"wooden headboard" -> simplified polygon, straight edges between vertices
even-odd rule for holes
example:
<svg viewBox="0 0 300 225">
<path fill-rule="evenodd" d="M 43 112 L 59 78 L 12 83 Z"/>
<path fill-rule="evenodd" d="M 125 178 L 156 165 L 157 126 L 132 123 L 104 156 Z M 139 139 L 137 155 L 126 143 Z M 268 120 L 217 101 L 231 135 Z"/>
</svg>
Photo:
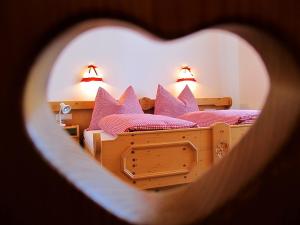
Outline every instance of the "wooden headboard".
<svg viewBox="0 0 300 225">
<path fill-rule="evenodd" d="M 82 131 L 88 127 L 91 119 L 92 113 L 94 106 L 94 101 L 61 101 L 59 102 L 49 102 L 50 107 L 54 113 L 58 112 L 60 108 L 59 104 L 62 102 L 71 106 L 72 110 L 71 113 L 73 118 L 69 120 L 64 120 L 65 125 L 79 125 L 80 135 L 82 139 Z M 198 104 L 200 110 L 209 109 L 227 109 L 231 107 L 232 101 L 231 97 L 224 97 L 220 98 L 197 98 L 196 100 Z M 156 100 L 144 97 L 139 100 L 142 108 L 145 113 L 153 113 L 155 102 Z"/>
<path fill-rule="evenodd" d="M 196 98 L 196 100 L 200 110 L 207 109 L 226 109 L 230 108 L 232 104 L 232 100 L 231 97 L 224 97 L 220 98 Z M 59 102 L 49 102 L 51 108 L 53 112 L 58 112 L 60 107 L 59 104 L 62 102 L 71 106 L 72 110 L 92 110 L 94 107 L 94 101 L 61 101 Z M 155 99 L 151 99 L 146 97 L 144 97 L 139 100 L 142 108 L 144 111 L 148 111 L 154 109 L 155 101 Z"/>
</svg>

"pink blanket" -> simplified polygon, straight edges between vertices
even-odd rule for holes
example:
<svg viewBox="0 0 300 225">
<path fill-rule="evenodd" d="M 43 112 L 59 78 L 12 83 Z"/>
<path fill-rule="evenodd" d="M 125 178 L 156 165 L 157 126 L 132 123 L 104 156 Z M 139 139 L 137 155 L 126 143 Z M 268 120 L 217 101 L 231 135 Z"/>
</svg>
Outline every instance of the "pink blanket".
<svg viewBox="0 0 300 225">
<path fill-rule="evenodd" d="M 182 115 L 176 118 L 187 120 L 195 123 L 200 127 L 208 127 L 212 125 L 217 122 L 222 122 L 226 123 L 230 125 L 245 124 L 249 124 L 254 122 L 255 120 L 259 115 L 260 111 L 258 110 L 213 110 L 209 111 L 200 111 L 187 113 Z"/>
<path fill-rule="evenodd" d="M 196 123 L 184 120 L 161 115 L 143 114 L 112 114 L 101 119 L 98 124 L 101 129 L 110 134 L 115 135 L 119 134 L 123 132 L 132 131 L 158 130 L 174 129 L 185 128 L 197 127 Z"/>
</svg>

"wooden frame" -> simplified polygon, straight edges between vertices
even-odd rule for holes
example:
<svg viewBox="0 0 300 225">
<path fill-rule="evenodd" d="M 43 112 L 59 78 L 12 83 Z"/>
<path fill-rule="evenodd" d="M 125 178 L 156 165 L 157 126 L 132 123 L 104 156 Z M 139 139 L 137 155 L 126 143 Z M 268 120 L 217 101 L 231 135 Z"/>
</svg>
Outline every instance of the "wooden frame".
<svg viewBox="0 0 300 225">
<path fill-rule="evenodd" d="M 219 161 L 244 135 L 252 125 L 240 125 L 230 126 L 224 123 L 215 123 L 212 127 L 153 131 L 145 131 L 125 133 L 119 134 L 115 140 L 101 140 L 101 133 L 93 133 L 93 143 L 94 149 L 85 148 L 102 166 L 124 181 L 141 189 L 149 189 L 165 187 L 182 184 L 189 183 L 196 179 L 215 163 Z"/>
<path fill-rule="evenodd" d="M 60 4 L 62 1 L 42 1 L 45 8 L 33 1 L 3 0 L 3 28 L 5 32 L 2 51 L 10 54 L 1 60 L 2 66 L 2 104 L 10 109 L 1 111 L 6 132 L 2 134 L 3 150 L 1 156 L 2 179 L 1 200 L 3 207 L 2 222 L 53 225 L 59 221 L 67 221 L 71 224 L 98 224 L 100 220 L 113 225 L 129 223 L 155 225 L 171 224 L 257 224 L 261 223 L 274 224 L 299 224 L 299 175 L 300 101 L 299 63 L 300 35 L 298 13 L 299 1 L 261 1 L 257 0 L 235 1 L 228 1 L 217 4 L 213 1 L 191 1 L 183 6 L 182 1 L 133 1 L 124 1 L 123 5 L 116 1 L 74 1 L 70 4 Z M 60 128 L 55 125 L 46 105 L 45 89 L 53 66 L 62 50 L 79 34 L 91 28 L 98 27 L 100 22 L 86 25 L 86 20 L 96 17 L 103 18 L 106 27 L 108 23 L 104 19 L 108 17 L 120 21 L 128 21 L 141 26 L 158 39 L 175 39 L 213 26 L 235 34 L 249 42 L 258 53 L 263 60 L 271 80 L 270 91 L 260 118 L 230 155 L 204 176 L 189 186 L 172 193 L 156 195 L 146 192 L 137 191 L 118 181 L 94 165 L 94 160 L 82 156 L 79 146 L 71 145 Z M 39 19 L 33 19 L 22 22 L 22 30 L 14 15 L 23 18 L 38 11 Z M 169 16 L 165 14 L 166 7 L 176 13 Z M 11 133 L 15 133 L 16 141 L 12 141 Z M 41 205 L 41 198 L 48 203 Z M 55 9 L 56 16 L 52 16 Z M 23 31 L 30 30 L 30 34 Z"/>
<path fill-rule="evenodd" d="M 60 107 L 59 104 L 62 102 L 71 106 L 72 110 L 72 120 L 66 120 L 63 122 L 67 125 L 79 124 L 80 139 L 81 144 L 82 143 L 83 135 L 83 130 L 88 127 L 91 119 L 92 113 L 94 106 L 94 101 L 61 101 L 59 102 L 49 102 L 50 109 L 54 112 L 58 112 Z M 223 97 L 221 98 L 196 98 L 198 105 L 200 110 L 207 109 L 227 109 L 231 107 L 232 101 L 231 97 Z M 153 113 L 155 100 L 145 97 L 139 100 L 142 108 L 145 113 Z"/>
<path fill-rule="evenodd" d="M 209 128 L 201 128 L 170 130 L 134 132 L 121 134 L 114 140 L 102 140 L 100 133 L 93 134 L 93 149 L 84 149 L 89 153 L 107 169 L 126 182 L 134 185 L 139 188 L 144 189 L 159 188 L 192 182 L 228 152 L 236 142 L 237 143 L 250 127 L 250 125 L 234 126 L 230 126 L 221 123 Z M 200 110 L 205 109 L 227 109 L 231 107 L 233 100 L 229 97 L 221 98 L 200 98 L 196 99 Z M 94 106 L 94 101 L 65 101 L 66 104 L 71 105 L 73 113 L 87 111 L 91 114 Z M 152 113 L 155 104 L 155 100 L 145 97 L 140 99 L 140 104 L 145 112 Z M 49 102 L 50 106 L 53 111 L 58 111 L 59 102 Z M 138 152 L 139 159 L 139 163 L 131 161 L 138 159 L 132 157 L 131 152 Z M 81 129 L 88 127 L 88 124 L 78 121 L 72 121 L 72 123 L 81 124 Z M 170 160 L 169 150 L 172 151 L 173 160 Z M 89 121 L 81 116 L 77 117 L 82 120 Z M 153 155 L 161 155 L 154 160 Z M 186 151 L 180 151 L 180 149 L 186 149 Z M 147 167 L 148 171 L 144 171 Z"/>
<path fill-rule="evenodd" d="M 68 125 L 70 126 L 65 126 L 63 127 L 73 139 L 74 140 L 77 142 L 79 142 L 79 135 L 80 137 L 79 130 L 79 125 Z"/>
<path fill-rule="evenodd" d="M 232 104 L 232 100 L 231 97 L 223 97 L 221 98 L 196 98 L 197 103 L 200 109 L 207 108 L 221 108 L 225 109 L 230 108 Z M 58 112 L 60 108 L 59 104 L 62 102 L 71 106 L 72 110 L 92 110 L 94 107 L 94 101 L 52 101 L 54 102 L 49 102 L 50 107 L 52 111 L 57 112 Z M 153 109 L 155 104 L 155 100 L 150 98 L 144 97 L 139 100 L 139 101 L 143 110 L 145 111 Z"/>
</svg>

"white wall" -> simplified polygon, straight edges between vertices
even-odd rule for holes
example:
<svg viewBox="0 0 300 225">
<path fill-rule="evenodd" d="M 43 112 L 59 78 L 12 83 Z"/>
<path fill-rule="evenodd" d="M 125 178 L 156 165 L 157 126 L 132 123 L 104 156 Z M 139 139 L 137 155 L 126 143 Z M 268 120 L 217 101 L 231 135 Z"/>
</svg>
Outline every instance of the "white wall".
<svg viewBox="0 0 300 225">
<path fill-rule="evenodd" d="M 230 34 L 222 32 L 218 32 L 218 45 L 217 52 L 218 58 L 217 56 L 218 62 L 215 64 L 218 65 L 218 70 L 219 78 L 216 82 L 220 83 L 219 96 L 231 96 L 233 100 L 232 108 L 239 108 L 240 104 L 239 81 L 239 61 L 238 63 L 239 53 L 238 48 L 239 38 Z"/>
<path fill-rule="evenodd" d="M 269 90 L 270 83 L 266 68 L 263 63 L 263 62 L 255 50 L 255 49 L 248 45 L 242 40 L 238 41 L 239 61 L 238 60 L 239 67 L 239 89 L 240 101 L 239 99 L 240 108 L 247 109 L 261 109 L 267 96 L 267 90 Z"/>
<path fill-rule="evenodd" d="M 177 69 L 183 64 L 188 64 L 194 72 L 198 82 L 190 84 L 196 97 L 214 97 L 229 96 L 233 97 L 234 109 L 241 106 L 259 108 L 264 100 L 267 92 L 267 74 L 261 61 L 249 46 L 239 38 L 232 34 L 217 30 L 210 30 L 202 31 L 174 41 L 158 41 L 126 28 L 104 27 L 85 32 L 72 41 L 62 52 L 53 68 L 49 81 L 48 92 L 49 101 L 84 100 L 93 100 L 96 93 L 97 87 L 85 86 L 80 82 L 80 72 L 84 66 L 93 63 L 99 66 L 101 71 L 104 75 L 104 81 L 101 85 L 117 98 L 119 97 L 128 85 L 132 85 L 139 97 L 145 96 L 155 98 L 157 84 L 160 83 L 175 95 L 179 93 L 183 87 L 183 83 L 176 83 Z M 258 90 L 253 90 L 259 82 Z M 247 84 L 256 85 L 251 87 Z"/>
</svg>

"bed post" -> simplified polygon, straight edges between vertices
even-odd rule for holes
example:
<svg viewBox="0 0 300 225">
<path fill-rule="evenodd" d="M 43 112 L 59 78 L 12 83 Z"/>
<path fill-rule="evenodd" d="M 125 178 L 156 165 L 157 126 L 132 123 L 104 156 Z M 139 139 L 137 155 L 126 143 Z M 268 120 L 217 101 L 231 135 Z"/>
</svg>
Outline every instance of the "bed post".
<svg viewBox="0 0 300 225">
<path fill-rule="evenodd" d="M 102 146 L 101 141 L 101 134 L 99 133 L 93 133 L 93 140 L 94 152 L 93 154 L 96 160 L 101 161 L 101 150 Z"/>
<path fill-rule="evenodd" d="M 231 146 L 231 132 L 230 127 L 228 124 L 224 123 L 216 123 L 212 126 L 212 130 L 213 152 L 213 161 L 214 165 L 216 163 L 224 157 L 229 150 Z"/>
</svg>

